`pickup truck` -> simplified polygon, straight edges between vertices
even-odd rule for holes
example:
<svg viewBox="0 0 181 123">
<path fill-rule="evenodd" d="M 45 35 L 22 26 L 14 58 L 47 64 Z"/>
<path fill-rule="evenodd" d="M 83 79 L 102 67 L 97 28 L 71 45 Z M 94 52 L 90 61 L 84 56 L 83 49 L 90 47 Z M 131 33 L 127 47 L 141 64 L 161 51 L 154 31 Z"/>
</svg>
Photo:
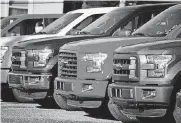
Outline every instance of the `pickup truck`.
<svg viewBox="0 0 181 123">
<path fill-rule="evenodd" d="M 176 123 L 181 123 L 181 88 L 180 90 L 177 94 L 176 99 L 176 106 L 174 112 L 174 117 L 176 121 Z M 181 86 L 180 85 L 180 87 L 181 87 Z"/>
<path fill-rule="evenodd" d="M 149 43 L 123 47 L 116 49 L 113 60 L 113 69 L 112 84 L 109 85 L 108 90 L 109 95 L 111 104 L 116 105 L 123 114 L 131 116 L 137 116 L 138 120 L 142 123 L 146 122 L 151 123 L 158 120 L 158 121 L 166 123 L 174 123 L 173 112 L 175 108 L 176 94 L 180 91 L 181 87 L 181 82 L 180 84 L 181 76 L 181 33 L 178 34 L 177 39 L 171 40 L 165 40 L 158 42 Z M 115 113 L 119 110 L 114 110 L 115 115 L 119 115 Z"/>
<path fill-rule="evenodd" d="M 181 33 L 181 17 L 180 19 L 181 8 L 180 10 L 181 5 L 180 4 L 169 8 L 159 14 L 141 27 L 131 34 L 133 36 L 123 38 L 115 37 L 98 38 L 91 40 L 92 39 L 81 41 L 73 42 L 66 44 L 60 48 L 59 52 L 58 67 L 58 77 L 55 78 L 54 85 L 55 85 L 54 90 L 54 96 L 55 100 L 62 101 L 62 106 L 67 104 L 71 106 L 80 107 L 87 112 L 91 114 L 95 114 L 100 115 L 104 113 L 106 108 L 111 112 L 111 108 L 108 109 L 108 104 L 107 106 L 109 100 L 107 90 L 108 84 L 112 82 L 112 71 L 113 67 L 112 64 L 113 58 L 113 54 L 114 50 L 121 46 L 131 45 L 140 43 L 155 42 L 171 39 L 174 39 L 178 37 L 179 33 Z M 112 115 L 118 120 L 124 120 L 125 116 L 121 115 L 121 111 L 119 117 Z M 146 10 L 151 10 L 150 8 Z"/>
<path fill-rule="evenodd" d="M 105 37 L 113 35 L 117 35 L 117 29 L 119 32 L 120 28 L 129 27 L 128 25 L 135 25 L 130 28 L 131 32 L 132 31 L 142 25 L 149 20 L 155 15 L 159 13 L 174 4 L 159 4 L 157 5 L 152 5 L 128 7 L 118 8 L 106 14 L 88 26 L 79 33 L 80 35 L 75 36 L 55 37 L 43 39 L 35 40 L 30 41 L 32 42 L 24 42 L 18 43 L 18 45 L 14 47 L 12 53 L 13 53 L 12 58 L 16 58 L 12 64 L 12 70 L 9 74 L 9 86 L 13 87 L 13 91 L 26 94 L 27 95 L 23 97 L 30 97 L 34 99 L 38 103 L 44 106 L 50 106 L 50 102 L 54 102 L 54 99 L 52 98 L 54 90 L 53 88 L 54 86 L 53 82 L 55 77 L 57 77 L 58 69 L 57 70 L 58 62 L 58 53 L 59 47 L 69 42 L 99 37 Z M 37 54 L 43 54 L 42 57 L 45 56 L 44 62 L 34 59 L 36 55 L 38 59 L 40 56 Z M 61 108 L 62 104 L 62 101 L 55 101 Z M 18 80 L 21 76 L 28 79 L 22 79 L 22 84 Z M 25 59 L 20 62 L 21 55 Z M 51 56 L 51 57 L 46 56 L 46 51 Z M 137 18 L 139 22 L 135 23 L 135 18 Z M 17 78 L 18 83 L 15 80 L 11 78 Z M 148 8 L 150 9 L 145 12 Z M 49 60 L 45 61 L 47 59 Z M 25 64 L 22 63 L 27 63 Z"/>
<path fill-rule="evenodd" d="M 62 16 L 64 14 L 22 14 L 20 15 L 14 15 L 6 17 L 1 20 L 1 37 L 13 36 L 28 35 L 33 34 L 36 30 L 35 31 L 36 23 L 40 22 L 42 27 L 43 28 L 44 28 L 48 25 L 54 21 L 58 18 Z"/>
<path fill-rule="evenodd" d="M 2 96 L 0 97 L 4 100 L 8 100 L 11 99 L 10 96 L 11 94 L 11 97 L 15 96 L 15 99 L 24 102 L 31 100 L 33 100 L 30 98 L 26 98 L 28 99 L 22 98 L 18 98 L 18 93 L 17 91 L 13 91 L 13 95 L 12 96 L 11 89 L 9 89 L 9 85 L 7 82 L 7 77 L 8 73 L 11 69 L 11 59 L 12 47 L 18 42 L 23 41 L 30 42 L 34 39 L 38 39 L 51 37 L 56 36 L 62 36 L 69 35 L 75 33 L 80 30 L 84 28 L 104 14 L 111 11 L 112 10 L 116 8 L 114 7 L 106 7 L 104 8 L 96 8 L 84 9 L 80 9 L 69 12 L 52 23 L 35 35 L 16 36 L 8 37 L 3 37 L 1 38 L 0 47 L 1 48 L 0 51 L 1 51 L 0 60 L 1 75 L 4 76 L 1 80 L 1 84 L 3 88 L 1 92 L 2 92 Z"/>
</svg>

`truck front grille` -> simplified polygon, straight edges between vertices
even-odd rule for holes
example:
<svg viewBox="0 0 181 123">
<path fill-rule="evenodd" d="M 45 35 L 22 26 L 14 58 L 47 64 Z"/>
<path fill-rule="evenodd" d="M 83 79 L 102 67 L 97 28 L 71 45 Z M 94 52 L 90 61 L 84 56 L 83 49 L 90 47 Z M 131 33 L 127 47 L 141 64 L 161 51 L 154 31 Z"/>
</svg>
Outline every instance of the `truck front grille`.
<svg viewBox="0 0 181 123">
<path fill-rule="evenodd" d="M 77 58 L 75 53 L 65 52 L 59 52 L 58 65 L 59 69 L 58 67 L 59 71 L 59 77 L 64 78 L 70 79 L 77 78 Z"/>
<path fill-rule="evenodd" d="M 117 54 L 114 56 L 113 65 L 113 81 L 116 82 L 131 83 L 135 83 L 139 82 L 137 80 L 138 77 L 137 72 L 137 58 L 135 57 L 129 56 L 131 55 L 121 54 Z"/>
<path fill-rule="evenodd" d="M 18 75 L 11 75 L 11 74 L 7 77 L 9 77 L 9 83 L 12 84 L 20 84 L 22 79 L 22 76 Z"/>
<path fill-rule="evenodd" d="M 12 67 L 16 69 L 17 68 L 26 68 L 26 52 L 21 50 L 19 51 L 18 52 L 17 50 L 13 52 L 12 55 L 12 59 L 11 57 L 12 63 Z"/>
</svg>

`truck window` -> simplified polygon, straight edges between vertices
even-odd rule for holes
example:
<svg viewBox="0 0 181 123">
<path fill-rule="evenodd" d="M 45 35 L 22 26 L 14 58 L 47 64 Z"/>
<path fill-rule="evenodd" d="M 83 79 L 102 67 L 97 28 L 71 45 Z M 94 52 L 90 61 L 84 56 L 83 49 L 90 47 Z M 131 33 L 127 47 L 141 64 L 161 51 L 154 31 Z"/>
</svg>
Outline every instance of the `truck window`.
<svg viewBox="0 0 181 123">
<path fill-rule="evenodd" d="M 161 36 L 161 37 L 165 36 L 171 32 L 174 28 L 180 24 L 181 24 L 181 9 L 176 9 L 172 8 L 174 9 L 168 9 L 157 16 L 151 20 L 143 26 L 133 33 L 133 35 L 138 34 L 140 34 L 150 36 Z"/>
<path fill-rule="evenodd" d="M 71 34 L 69 35 L 74 34 L 79 31 L 83 29 L 96 20 L 104 14 L 94 14 L 96 15 L 92 15 L 88 17 L 81 22 L 77 25 L 74 27 L 72 27 L 74 28 L 70 30 L 67 34 Z"/>
<path fill-rule="evenodd" d="M 83 32 L 89 32 L 90 34 L 97 35 L 101 35 L 107 32 L 118 23 L 125 17 L 131 13 L 133 11 L 129 10 L 114 10 L 104 15 L 98 19 L 94 22 L 89 25 L 82 30 L 80 31 Z"/>
<path fill-rule="evenodd" d="M 26 35 L 33 34 L 35 32 L 36 28 L 35 28 L 37 25 L 38 22 L 39 24 L 43 22 L 43 19 L 27 19 L 29 20 L 25 20 L 19 23 L 10 30 L 9 30 L 7 35 L 5 36 L 13 36 Z"/>
<path fill-rule="evenodd" d="M 44 27 L 46 27 L 47 26 L 56 20 L 58 18 L 45 18 L 43 19 Z"/>
<path fill-rule="evenodd" d="M 5 17 L 7 18 L 3 18 L 1 21 L 1 29 L 3 29 L 17 19 L 18 18 L 13 18 Z"/>
<path fill-rule="evenodd" d="M 181 38 L 181 31 L 177 36 L 177 38 Z M 181 30 L 181 29 L 180 28 L 180 30 Z"/>
<path fill-rule="evenodd" d="M 55 21 L 49 25 L 41 31 L 40 32 L 48 34 L 56 34 L 57 33 L 62 29 L 72 22 L 84 13 L 68 13 L 66 14 Z"/>
<path fill-rule="evenodd" d="M 145 13 L 141 13 L 128 22 L 127 23 L 127 24 L 122 27 L 118 28 L 113 34 L 113 36 L 119 36 L 121 35 L 122 37 L 121 31 L 129 31 L 133 32 L 134 31 L 144 24 L 145 23 L 150 20 L 158 14 L 158 12 L 143 12 Z"/>
</svg>

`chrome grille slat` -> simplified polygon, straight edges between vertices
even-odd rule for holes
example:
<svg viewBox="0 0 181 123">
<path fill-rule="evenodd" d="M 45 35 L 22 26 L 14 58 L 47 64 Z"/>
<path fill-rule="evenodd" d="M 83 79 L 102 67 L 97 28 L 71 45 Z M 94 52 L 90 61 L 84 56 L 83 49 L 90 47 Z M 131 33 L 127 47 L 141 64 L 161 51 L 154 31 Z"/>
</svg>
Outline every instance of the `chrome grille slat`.
<svg viewBox="0 0 181 123">
<path fill-rule="evenodd" d="M 77 57 L 75 53 L 65 52 L 59 52 L 59 57 L 58 61 L 59 63 L 58 68 L 59 66 L 58 70 L 59 68 L 59 77 L 64 78 L 68 78 L 70 79 L 77 78 Z"/>
</svg>

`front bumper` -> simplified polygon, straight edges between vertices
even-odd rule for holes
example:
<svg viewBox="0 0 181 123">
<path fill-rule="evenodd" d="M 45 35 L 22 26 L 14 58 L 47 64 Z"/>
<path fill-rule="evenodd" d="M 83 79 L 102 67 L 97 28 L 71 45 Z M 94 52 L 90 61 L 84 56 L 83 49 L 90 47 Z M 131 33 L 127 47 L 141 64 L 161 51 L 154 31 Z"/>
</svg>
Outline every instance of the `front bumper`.
<svg viewBox="0 0 181 123">
<path fill-rule="evenodd" d="M 177 104 L 177 107 L 181 108 L 181 92 L 177 93 L 177 100 L 176 98 L 177 102 L 176 100 Z"/>
<path fill-rule="evenodd" d="M 7 83 L 8 75 L 8 73 L 10 69 L 8 67 L 7 69 L 3 68 L 5 69 L 1 68 L 0 73 L 1 77 L 0 75 L 1 79 L 1 83 Z"/>
<path fill-rule="evenodd" d="M 77 107 L 90 108 L 96 108 L 100 107 L 105 97 L 106 92 L 108 83 L 108 81 L 104 81 L 88 80 L 74 80 L 62 79 L 58 77 L 56 77 L 54 83 L 54 93 L 58 95 L 61 95 L 67 98 L 67 104 L 73 106 Z M 86 85 L 90 85 L 92 87 L 88 89 L 83 89 L 83 87 Z"/>
<path fill-rule="evenodd" d="M 123 107 L 123 113 L 135 116 L 146 117 L 161 117 L 165 115 L 167 107 L 168 106 L 170 102 L 170 98 L 173 87 L 174 86 L 169 85 L 163 86 L 151 86 L 139 85 L 135 85 L 121 84 L 121 85 L 113 83 L 114 84 L 110 84 L 108 90 L 108 94 L 111 100 L 119 106 Z M 142 93 L 146 91 L 152 91 L 156 92 L 156 95 L 153 95 L 147 98 L 145 98 L 144 94 Z"/>
<path fill-rule="evenodd" d="M 10 87 L 15 88 L 22 91 L 23 92 L 24 92 L 28 93 L 29 97 L 30 97 L 34 99 L 41 99 L 46 97 L 48 90 L 49 92 L 50 86 L 50 78 L 53 76 L 49 74 L 39 75 L 41 74 L 24 73 L 16 73 L 10 72 L 8 75 L 8 82 Z"/>
</svg>

